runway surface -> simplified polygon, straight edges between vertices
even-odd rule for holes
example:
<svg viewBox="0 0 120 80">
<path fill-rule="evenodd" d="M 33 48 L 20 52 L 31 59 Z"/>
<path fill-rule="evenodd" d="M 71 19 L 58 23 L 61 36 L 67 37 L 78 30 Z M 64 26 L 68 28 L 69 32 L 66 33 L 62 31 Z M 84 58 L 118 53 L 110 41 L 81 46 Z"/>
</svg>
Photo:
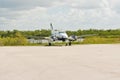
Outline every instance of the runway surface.
<svg viewBox="0 0 120 80">
<path fill-rule="evenodd" d="M 29 46 L 31 47 L 0 47 L 0 80 L 120 80 L 120 44 L 114 44 L 108 45 L 102 44 L 100 45 L 89 45 L 69 46 L 55 46 L 49 47 L 45 46 L 41 47 L 39 46 L 35 47 Z"/>
</svg>

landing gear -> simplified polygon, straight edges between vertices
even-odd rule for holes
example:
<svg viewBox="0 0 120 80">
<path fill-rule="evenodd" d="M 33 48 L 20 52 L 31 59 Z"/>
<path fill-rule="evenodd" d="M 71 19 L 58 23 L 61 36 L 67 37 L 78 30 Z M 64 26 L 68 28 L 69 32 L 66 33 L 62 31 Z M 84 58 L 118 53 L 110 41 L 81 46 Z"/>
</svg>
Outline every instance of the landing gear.
<svg viewBox="0 0 120 80">
<path fill-rule="evenodd" d="M 72 42 L 67 40 L 66 43 L 65 47 L 66 46 L 71 46 L 72 43 L 70 43 Z"/>
<path fill-rule="evenodd" d="M 71 46 L 71 41 L 69 41 L 69 46 Z"/>
<path fill-rule="evenodd" d="M 52 46 L 52 40 L 50 40 L 52 39 L 48 40 L 48 46 Z"/>
<path fill-rule="evenodd" d="M 48 45 L 51 46 L 53 44 L 49 42 Z"/>
<path fill-rule="evenodd" d="M 61 45 L 62 47 L 62 43 L 60 45 L 59 42 L 57 43 L 56 41 L 56 45 L 55 45 L 55 41 L 51 40 L 48 40 L 48 46 L 51 46 Z M 62 42 L 65 44 L 65 46 L 71 46 L 71 44 L 72 44 L 70 40 L 66 40 Z"/>
</svg>

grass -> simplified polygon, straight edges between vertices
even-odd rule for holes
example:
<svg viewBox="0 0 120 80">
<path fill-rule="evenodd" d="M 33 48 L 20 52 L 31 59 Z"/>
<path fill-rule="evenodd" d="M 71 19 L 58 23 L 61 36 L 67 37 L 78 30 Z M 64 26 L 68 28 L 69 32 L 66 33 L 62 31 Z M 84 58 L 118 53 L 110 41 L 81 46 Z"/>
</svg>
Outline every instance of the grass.
<svg viewBox="0 0 120 80">
<path fill-rule="evenodd" d="M 107 44 L 120 43 L 120 38 L 105 38 L 101 37 L 103 38 L 99 37 L 90 37 L 92 38 L 87 38 L 82 42 L 80 43 L 83 44 Z"/>
<path fill-rule="evenodd" d="M 120 38 L 105 38 L 105 37 L 87 37 L 87 38 L 85 38 L 85 40 L 83 42 L 77 42 L 77 41 L 72 42 L 73 45 L 79 45 L 79 44 L 117 44 L 120 43 Z M 48 46 L 48 43 L 28 43 L 24 45 L 20 45 L 20 44 L 18 45 L 15 41 L 15 44 L 13 43 L 14 41 L 13 41 L 14 39 L 10 39 L 11 40 L 7 39 L 7 42 L 6 42 L 6 39 L 4 40 L 3 39 L 0 39 L 0 44 L 1 46 Z M 65 42 L 55 42 L 55 43 L 52 43 L 52 46 L 65 46 L 66 44 Z M 12 45 L 11 42 L 12 42 Z M 17 41 L 17 40 L 16 40 Z M 6 42 L 6 43 L 5 42 Z M 4 43 L 5 43 L 5 44 Z"/>
</svg>

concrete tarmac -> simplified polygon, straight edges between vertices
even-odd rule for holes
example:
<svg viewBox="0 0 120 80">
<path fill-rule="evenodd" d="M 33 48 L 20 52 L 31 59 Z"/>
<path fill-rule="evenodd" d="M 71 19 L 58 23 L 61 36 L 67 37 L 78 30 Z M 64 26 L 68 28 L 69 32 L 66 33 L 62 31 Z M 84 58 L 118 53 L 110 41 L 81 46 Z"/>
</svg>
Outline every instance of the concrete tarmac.
<svg viewBox="0 0 120 80">
<path fill-rule="evenodd" d="M 42 46 L 44 47 L 39 46 L 35 47 L 36 46 L 24 47 L 0 47 L 0 80 L 120 80 L 120 44 L 101 44 L 99 45 L 91 45 L 65 46 L 54 46 L 50 47 Z"/>
</svg>

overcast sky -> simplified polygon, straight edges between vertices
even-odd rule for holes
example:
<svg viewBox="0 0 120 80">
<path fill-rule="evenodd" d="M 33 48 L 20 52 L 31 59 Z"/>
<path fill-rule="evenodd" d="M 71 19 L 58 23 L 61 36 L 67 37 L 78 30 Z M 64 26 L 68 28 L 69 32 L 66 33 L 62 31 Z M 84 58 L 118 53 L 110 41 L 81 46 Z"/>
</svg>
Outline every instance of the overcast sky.
<svg viewBox="0 0 120 80">
<path fill-rule="evenodd" d="M 15 29 L 22 30 L 27 30 L 46 29 L 50 29 L 49 23 L 53 23 L 53 26 L 57 29 L 69 30 L 88 29 L 92 28 L 93 29 L 120 29 L 120 0 L 0 0 L 0 30 L 11 30 Z"/>
</svg>

